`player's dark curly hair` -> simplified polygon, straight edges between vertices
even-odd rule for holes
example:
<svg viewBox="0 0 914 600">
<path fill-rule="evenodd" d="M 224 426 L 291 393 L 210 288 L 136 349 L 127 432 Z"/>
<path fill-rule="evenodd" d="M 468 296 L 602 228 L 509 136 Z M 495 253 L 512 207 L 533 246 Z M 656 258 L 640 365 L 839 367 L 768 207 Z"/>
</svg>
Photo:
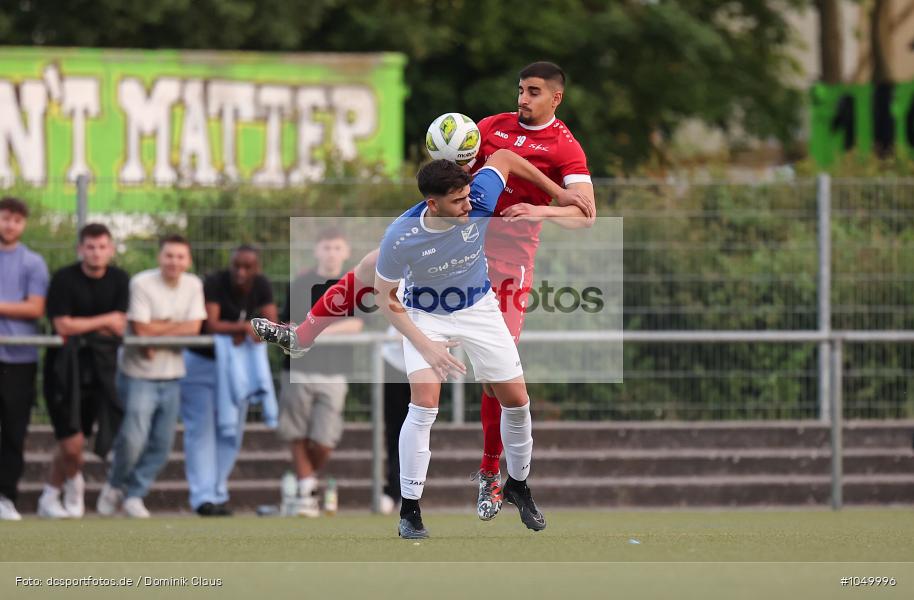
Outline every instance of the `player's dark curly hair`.
<svg viewBox="0 0 914 600">
<path fill-rule="evenodd" d="M 546 61 L 540 61 L 529 64 L 520 71 L 518 79 L 522 80 L 533 77 L 537 77 L 549 82 L 553 83 L 563 90 L 566 82 L 566 76 L 564 71 L 557 64 Z"/>
<path fill-rule="evenodd" d="M 442 159 L 429 162 L 421 167 L 417 176 L 418 187 L 423 197 L 427 198 L 433 196 L 445 196 L 470 184 L 471 176 L 455 163 Z"/>
</svg>

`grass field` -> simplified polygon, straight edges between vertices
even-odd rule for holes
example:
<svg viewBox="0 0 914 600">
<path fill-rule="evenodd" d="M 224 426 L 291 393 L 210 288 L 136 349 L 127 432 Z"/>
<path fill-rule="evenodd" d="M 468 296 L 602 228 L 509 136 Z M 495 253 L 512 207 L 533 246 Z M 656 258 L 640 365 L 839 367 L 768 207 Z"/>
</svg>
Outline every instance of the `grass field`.
<svg viewBox="0 0 914 600">
<path fill-rule="evenodd" d="M 394 517 L 344 515 L 316 520 L 245 517 L 210 521 L 191 517 L 157 518 L 148 521 L 87 519 L 69 522 L 30 520 L 0 524 L 0 597 L 50 597 L 60 593 L 106 597 L 195 595 L 224 598 L 292 593 L 297 597 L 412 597 L 457 598 L 479 596 L 480 580 L 505 591 L 526 590 L 520 597 L 615 597 L 622 592 L 648 597 L 707 598 L 827 598 L 874 594 L 882 598 L 914 598 L 914 562 L 914 533 L 914 510 L 886 510 L 723 512 L 557 512 L 548 513 L 549 525 L 545 532 L 533 533 L 523 528 L 512 509 L 490 523 L 479 522 L 473 515 L 429 514 L 425 520 L 433 538 L 416 544 L 396 538 Z M 141 582 L 137 589 L 85 588 L 70 589 L 16 586 L 16 576 L 53 577 L 130 577 Z M 181 589 L 147 586 L 141 580 L 147 576 L 223 578 L 220 588 L 189 586 Z M 841 577 L 895 577 L 896 584 L 878 589 L 839 585 Z"/>
</svg>

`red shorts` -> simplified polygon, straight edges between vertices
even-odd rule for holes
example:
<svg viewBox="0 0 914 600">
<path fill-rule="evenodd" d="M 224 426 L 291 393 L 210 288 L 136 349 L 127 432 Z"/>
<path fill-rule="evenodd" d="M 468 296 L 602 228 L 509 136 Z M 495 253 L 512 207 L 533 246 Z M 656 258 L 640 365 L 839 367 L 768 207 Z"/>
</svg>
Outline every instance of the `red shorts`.
<svg viewBox="0 0 914 600">
<path fill-rule="evenodd" d="M 499 306 L 508 329 L 516 344 L 523 326 L 527 301 L 527 297 L 532 286 L 534 271 L 532 267 L 527 267 L 487 257 L 488 273 L 493 289 L 499 302 Z"/>
</svg>

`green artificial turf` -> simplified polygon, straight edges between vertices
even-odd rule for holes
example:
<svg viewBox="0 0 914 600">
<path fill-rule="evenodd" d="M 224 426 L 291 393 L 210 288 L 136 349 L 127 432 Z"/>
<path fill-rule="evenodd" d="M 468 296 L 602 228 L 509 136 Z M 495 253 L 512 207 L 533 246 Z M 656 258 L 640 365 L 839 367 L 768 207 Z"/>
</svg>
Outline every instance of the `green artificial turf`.
<svg viewBox="0 0 914 600">
<path fill-rule="evenodd" d="M 914 558 L 914 511 L 905 509 L 825 511 L 625 512 L 547 512 L 548 528 L 539 534 L 525 530 L 511 506 L 493 522 L 483 524 L 472 515 L 427 514 L 424 521 L 433 538 L 418 543 L 397 539 L 395 517 L 344 515 L 315 519 L 241 516 L 227 519 L 184 517 L 154 518 L 147 521 L 89 518 L 78 521 L 44 521 L 32 519 L 0 526 L 0 597 L 51 597 L 64 589 L 16 584 L 15 576 L 127 576 L 141 582 L 131 593 L 173 598 L 175 593 L 227 598 L 266 594 L 313 590 L 297 597 L 416 597 L 477 598 L 480 580 L 503 591 L 525 591 L 520 597 L 552 598 L 619 597 L 616 592 L 645 597 L 710 598 L 856 597 L 860 593 L 878 594 L 880 598 L 914 597 Z M 141 580 L 151 576 L 222 577 L 222 586 L 152 586 Z M 840 586 L 842 577 L 896 577 L 896 586 Z M 122 597 L 124 589 L 77 587 L 65 593 Z"/>
</svg>

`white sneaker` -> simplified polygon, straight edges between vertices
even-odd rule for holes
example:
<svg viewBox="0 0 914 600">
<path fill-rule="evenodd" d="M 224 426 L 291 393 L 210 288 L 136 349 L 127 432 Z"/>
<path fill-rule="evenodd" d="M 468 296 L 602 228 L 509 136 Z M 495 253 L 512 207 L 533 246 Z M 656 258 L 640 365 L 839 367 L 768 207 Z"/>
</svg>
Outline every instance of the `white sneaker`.
<svg viewBox="0 0 914 600">
<path fill-rule="evenodd" d="M 72 479 L 67 479 L 64 484 L 63 489 L 63 506 L 71 518 L 83 518 L 85 511 L 84 495 L 85 493 L 85 484 L 84 479 L 81 473 L 77 473 Z"/>
<path fill-rule="evenodd" d="M 21 521 L 22 517 L 15 507 L 12 501 L 3 495 L 0 495 L 0 520 L 17 521 Z"/>
<path fill-rule="evenodd" d="M 317 498 L 313 495 L 308 495 L 310 496 L 301 497 L 297 499 L 296 515 L 304 517 L 313 518 L 320 516 L 320 512 Z"/>
<path fill-rule="evenodd" d="M 69 518 L 70 514 L 64 507 L 60 499 L 60 489 L 45 484 L 44 490 L 38 501 L 37 513 L 39 517 L 50 519 L 62 519 Z"/>
<path fill-rule="evenodd" d="M 103 487 L 98 497 L 96 508 L 98 513 L 103 516 L 113 516 L 119 509 L 123 500 L 123 492 L 119 489 L 114 488 L 106 482 Z"/>
<path fill-rule="evenodd" d="M 396 503 L 393 498 L 386 494 L 382 494 L 380 498 L 380 510 L 381 514 L 385 515 L 389 515 L 393 513 L 396 507 Z"/>
<path fill-rule="evenodd" d="M 124 511 L 130 518 L 139 518 L 143 519 L 150 518 L 151 515 L 145 506 L 142 498 L 138 497 L 129 497 L 124 501 L 123 506 Z"/>
</svg>

